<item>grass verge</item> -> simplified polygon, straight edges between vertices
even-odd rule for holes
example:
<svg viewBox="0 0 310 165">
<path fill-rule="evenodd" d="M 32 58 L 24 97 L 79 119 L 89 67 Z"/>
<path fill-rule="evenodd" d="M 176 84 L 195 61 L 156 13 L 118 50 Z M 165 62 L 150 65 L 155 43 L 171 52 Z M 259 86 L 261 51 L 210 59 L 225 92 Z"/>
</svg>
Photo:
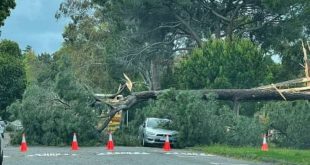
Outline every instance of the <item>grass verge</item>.
<svg viewBox="0 0 310 165">
<path fill-rule="evenodd" d="M 201 146 L 193 147 L 194 150 L 197 150 L 202 151 L 206 153 L 210 153 L 220 155 L 237 158 L 240 159 L 251 160 L 269 162 L 277 164 L 286 164 L 310 165 L 310 150 L 300 150 L 281 148 L 270 148 L 269 146 L 269 151 L 265 152 L 261 151 L 260 148 L 250 147 L 237 147 L 218 145 L 215 145 L 211 146 Z"/>
</svg>

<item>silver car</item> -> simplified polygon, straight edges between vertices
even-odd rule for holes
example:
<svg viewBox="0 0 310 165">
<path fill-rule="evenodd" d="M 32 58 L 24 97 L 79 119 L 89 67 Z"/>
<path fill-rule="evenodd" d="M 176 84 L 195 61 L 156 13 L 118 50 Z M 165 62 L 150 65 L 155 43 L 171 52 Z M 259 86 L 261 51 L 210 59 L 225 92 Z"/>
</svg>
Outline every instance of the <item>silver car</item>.
<svg viewBox="0 0 310 165">
<path fill-rule="evenodd" d="M 178 132 L 173 130 L 169 130 L 167 129 L 161 128 L 162 126 L 170 123 L 172 121 L 168 119 L 152 118 L 146 118 L 146 119 L 143 123 L 139 128 L 139 139 L 142 145 L 145 146 L 148 144 L 162 144 L 164 143 L 166 139 L 166 134 L 167 136 L 168 134 L 170 143 L 173 144 L 176 142 Z"/>
</svg>

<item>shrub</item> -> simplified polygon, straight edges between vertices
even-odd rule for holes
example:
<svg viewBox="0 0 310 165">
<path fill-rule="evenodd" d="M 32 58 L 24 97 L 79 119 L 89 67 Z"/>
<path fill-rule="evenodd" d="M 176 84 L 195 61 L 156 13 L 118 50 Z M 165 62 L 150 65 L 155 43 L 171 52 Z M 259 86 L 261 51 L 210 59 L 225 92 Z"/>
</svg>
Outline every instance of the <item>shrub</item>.
<svg viewBox="0 0 310 165">
<path fill-rule="evenodd" d="M 301 148 L 310 148 L 310 112 L 309 114 L 310 105 L 309 101 L 295 101 L 293 102 L 278 102 L 266 104 L 262 109 L 262 111 L 267 112 L 267 116 L 268 120 L 267 124 L 267 128 L 276 130 L 280 132 L 274 142 L 281 146 Z"/>
</svg>

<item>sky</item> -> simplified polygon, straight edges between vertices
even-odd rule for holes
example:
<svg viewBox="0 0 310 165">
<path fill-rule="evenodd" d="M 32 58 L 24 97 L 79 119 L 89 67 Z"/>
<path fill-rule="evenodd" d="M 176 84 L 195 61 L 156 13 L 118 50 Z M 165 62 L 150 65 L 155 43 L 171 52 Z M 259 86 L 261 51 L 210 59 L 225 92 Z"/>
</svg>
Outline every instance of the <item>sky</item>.
<svg viewBox="0 0 310 165">
<path fill-rule="evenodd" d="M 55 14 L 58 9 L 60 4 L 64 0 L 16 0 L 16 7 L 11 11 L 11 15 L 6 18 L 4 26 L 0 27 L 1 34 L 0 39 L 7 39 L 12 40 L 18 43 L 21 49 L 24 50 L 27 45 L 30 45 L 37 54 L 44 53 L 52 53 L 56 51 L 60 48 L 63 41 L 62 34 L 64 27 L 69 20 L 64 19 L 56 20 Z"/>
</svg>

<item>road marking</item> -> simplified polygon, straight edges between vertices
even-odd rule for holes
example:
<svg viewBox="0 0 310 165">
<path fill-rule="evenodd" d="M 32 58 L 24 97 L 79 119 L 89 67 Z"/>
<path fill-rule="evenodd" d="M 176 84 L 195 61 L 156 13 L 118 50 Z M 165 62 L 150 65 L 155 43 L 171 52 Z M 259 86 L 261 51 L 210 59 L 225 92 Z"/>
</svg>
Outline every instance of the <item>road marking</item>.
<svg viewBox="0 0 310 165">
<path fill-rule="evenodd" d="M 62 153 L 42 153 L 44 154 L 40 154 L 26 155 L 29 157 L 51 157 L 66 156 L 75 156 L 78 154 L 74 154 Z"/>
<path fill-rule="evenodd" d="M 249 165 L 247 164 L 240 164 L 226 163 L 222 163 L 210 162 L 210 164 L 217 165 Z"/>
<path fill-rule="evenodd" d="M 193 156 L 191 157 L 196 156 L 206 156 L 210 157 L 215 156 L 215 155 L 200 153 L 196 153 L 182 152 L 181 153 L 177 152 L 168 152 L 164 154 L 170 155 L 174 155 L 181 156 L 179 155 L 186 156 Z"/>
<path fill-rule="evenodd" d="M 105 153 L 99 153 L 96 155 L 100 156 L 115 155 L 147 155 L 151 153 L 143 152 L 107 152 Z"/>
</svg>

